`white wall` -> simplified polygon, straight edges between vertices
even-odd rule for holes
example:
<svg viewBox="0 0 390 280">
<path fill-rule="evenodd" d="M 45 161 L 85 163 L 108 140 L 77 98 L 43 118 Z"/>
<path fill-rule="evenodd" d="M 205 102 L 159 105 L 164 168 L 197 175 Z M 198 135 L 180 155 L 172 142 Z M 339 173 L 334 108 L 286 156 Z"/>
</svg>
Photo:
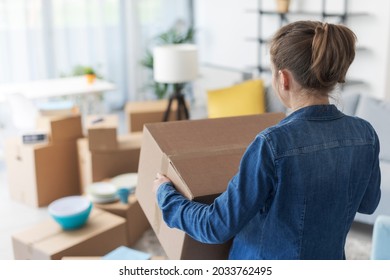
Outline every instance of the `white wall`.
<svg viewBox="0 0 390 280">
<path fill-rule="evenodd" d="M 257 26 L 258 14 L 247 10 L 256 9 L 258 0 L 225 1 L 221 0 L 195 0 L 195 19 L 198 30 L 198 40 L 200 51 L 201 62 L 239 69 L 244 69 L 256 65 L 258 54 L 257 44 L 253 41 L 249 41 L 248 38 L 255 38 L 257 34 Z M 356 17 L 349 17 L 347 24 L 356 34 L 358 38 L 358 45 L 366 48 L 366 50 L 357 52 L 356 58 L 349 71 L 349 78 L 363 80 L 365 85 L 345 87 L 345 90 L 358 92 L 371 95 L 380 98 L 390 98 L 390 82 L 388 76 L 390 69 L 389 55 L 390 49 L 389 41 L 390 33 L 390 0 L 372 0 L 368 1 L 356 0 L 349 0 L 349 12 L 365 12 L 369 15 Z M 291 10 L 321 11 L 321 0 L 292 0 Z M 278 27 L 278 21 L 266 15 L 262 23 L 266 28 L 262 30 L 263 34 L 271 35 Z M 343 1 L 337 0 L 328 0 L 327 8 L 328 12 L 337 12 L 343 10 Z M 271 9 L 275 8 L 275 1 L 263 0 L 263 7 Z M 226 78 L 226 84 L 233 83 Z M 313 17 L 308 19 L 319 20 Z M 270 60 L 268 55 L 265 59 Z"/>
<path fill-rule="evenodd" d="M 351 67 L 350 72 L 351 76 L 363 79 L 368 85 L 368 94 L 384 99 L 390 97 L 390 90 L 388 90 L 388 83 L 389 57 L 390 47 L 389 42 L 390 36 L 389 32 L 390 20 L 390 1 L 386 0 L 372 0 L 368 1 L 354 0 L 350 0 L 351 11 L 364 11 L 368 13 L 368 16 L 352 18 L 348 19 L 348 24 L 358 37 L 358 44 L 367 48 L 367 51 L 358 52 L 355 61 Z"/>
<path fill-rule="evenodd" d="M 247 38 L 254 37 L 257 31 L 256 26 L 257 19 L 253 15 L 246 13 L 246 9 L 253 8 L 257 1 L 251 0 L 232 1 L 220 0 L 195 0 L 195 21 L 197 30 L 197 41 L 200 47 L 200 61 L 221 66 L 226 66 L 241 69 L 256 65 L 256 61 L 253 56 L 256 55 L 256 44 L 247 40 Z"/>
</svg>

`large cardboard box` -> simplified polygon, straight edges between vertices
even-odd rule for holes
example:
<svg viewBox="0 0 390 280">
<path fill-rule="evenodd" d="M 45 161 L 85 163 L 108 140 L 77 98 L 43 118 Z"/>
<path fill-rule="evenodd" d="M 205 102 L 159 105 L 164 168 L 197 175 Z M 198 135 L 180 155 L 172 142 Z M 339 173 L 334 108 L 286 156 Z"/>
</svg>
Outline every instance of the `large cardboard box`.
<svg viewBox="0 0 390 280">
<path fill-rule="evenodd" d="M 126 223 L 127 237 L 128 246 L 132 246 L 139 240 L 146 230 L 150 228 L 150 225 L 134 194 L 129 196 L 128 204 L 125 204 L 118 201 L 113 203 L 102 204 L 94 203 L 95 207 L 109 212 L 120 216 L 126 219 Z"/>
<path fill-rule="evenodd" d="M 94 182 L 98 182 L 124 173 L 138 172 L 138 167 L 142 135 L 141 133 L 134 133 L 130 135 L 124 135 L 118 136 L 118 145 L 117 149 L 109 150 L 102 150 L 90 151 L 87 138 L 79 139 L 77 143 L 78 147 L 78 154 L 80 174 L 80 182 L 82 191 L 85 192 L 85 187 Z"/>
<path fill-rule="evenodd" d="M 88 143 L 90 151 L 99 150 L 114 150 L 118 148 L 117 134 L 117 130 L 119 123 L 117 115 L 104 115 L 100 116 L 94 115 L 90 115 L 86 117 L 86 126 L 88 137 Z"/>
<path fill-rule="evenodd" d="M 260 131 L 279 122 L 285 114 L 275 113 L 238 117 L 149 124 L 145 125 L 138 174 L 138 185 L 136 189 L 136 195 L 141 206 L 167 255 L 171 259 L 227 259 L 230 244 L 216 245 L 208 245 L 197 242 L 180 230 L 169 228 L 164 222 L 160 211 L 157 205 L 155 195 L 152 190 L 153 181 L 157 172 L 167 175 L 173 182 L 176 187 L 183 195 L 192 200 L 210 204 L 221 193 L 225 190 L 229 181 L 237 172 L 242 155 L 250 143 Z"/>
<path fill-rule="evenodd" d="M 75 141 L 79 138 L 83 137 L 82 125 L 81 116 L 78 114 L 74 115 L 66 116 L 39 116 L 37 119 L 37 130 L 44 131 L 48 133 L 52 142 L 55 143 L 63 141 Z"/>
<path fill-rule="evenodd" d="M 144 124 L 149 123 L 162 122 L 164 114 L 168 106 L 168 100 L 158 100 L 156 101 L 128 102 L 125 107 L 126 120 L 128 128 L 128 132 L 142 132 Z M 177 110 L 177 102 L 173 102 L 171 108 L 170 114 L 167 120 L 176 120 Z"/>
<path fill-rule="evenodd" d="M 120 246 L 126 245 L 125 220 L 119 216 L 97 209 L 93 209 L 89 218 L 85 226 L 77 230 L 65 231 L 51 218 L 48 219 L 28 229 L 13 235 L 12 240 L 15 259 L 24 259 L 41 260 L 60 259 L 65 256 L 102 256 Z"/>
<path fill-rule="evenodd" d="M 42 144 L 23 144 L 20 139 L 11 139 L 7 140 L 5 145 L 6 163 L 6 169 L 10 195 L 12 199 L 25 203 L 31 206 L 38 207 L 45 206 L 57 199 L 66 196 L 80 194 L 80 185 L 76 141 L 64 141 L 56 143 Z"/>
</svg>

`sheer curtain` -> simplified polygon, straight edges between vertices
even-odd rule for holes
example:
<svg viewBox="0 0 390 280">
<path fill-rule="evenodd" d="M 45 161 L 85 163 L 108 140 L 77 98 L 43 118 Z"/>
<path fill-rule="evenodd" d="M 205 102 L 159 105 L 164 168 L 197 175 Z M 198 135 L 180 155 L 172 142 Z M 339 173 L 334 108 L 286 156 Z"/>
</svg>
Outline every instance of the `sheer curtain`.
<svg viewBox="0 0 390 280">
<path fill-rule="evenodd" d="M 0 0 L 0 82 L 5 83 L 35 79 L 45 78 L 47 71 L 44 56 L 45 50 L 43 37 L 44 31 L 42 17 L 42 0 Z"/>
<path fill-rule="evenodd" d="M 147 70 L 139 64 L 147 48 L 151 47 L 154 37 L 170 28 L 178 19 L 188 22 L 191 15 L 190 4 L 194 0 L 0 0 L 0 84 L 17 83 L 34 80 L 56 78 L 72 74 L 73 68 L 77 65 L 86 65 L 94 67 L 103 78 L 116 84 L 117 90 L 105 95 L 105 105 L 109 110 L 122 109 L 126 100 L 137 100 L 154 98 L 152 94 L 143 91 L 144 86 L 151 78 Z M 3 140 L 10 134 L 10 111 L 6 103 L 0 101 L 0 160 L 2 156 Z M 0 96 L 0 100 L 5 99 Z"/>
<path fill-rule="evenodd" d="M 135 82 L 131 84 L 129 88 L 131 92 L 131 98 L 137 100 L 157 98 L 153 92 L 145 86 L 152 79 L 150 71 L 141 66 L 140 61 L 145 56 L 147 49 L 151 50 L 156 43 L 156 37 L 160 34 L 166 32 L 176 24 L 180 23 L 187 27 L 192 24 L 193 11 L 192 10 L 192 0 L 133 0 L 132 10 L 134 11 L 132 24 L 127 24 L 130 26 L 129 37 L 132 42 L 132 50 L 133 54 L 132 58 L 136 58 L 129 62 L 132 75 Z"/>
<path fill-rule="evenodd" d="M 121 25 L 121 6 L 123 1 L 117 0 L 0 0 L 0 83 L 10 83 L 41 79 L 54 78 L 72 75 L 75 67 L 79 65 L 92 66 L 104 79 L 114 82 L 119 89 L 106 96 L 107 102 L 115 107 L 122 104 L 126 98 L 126 68 L 123 50 L 124 46 L 123 25 Z"/>
<path fill-rule="evenodd" d="M 171 27 L 178 19 L 188 22 L 190 16 L 189 1 L 177 0 L 0 0 L 0 83 L 13 83 L 41 79 L 55 78 L 71 75 L 75 66 L 80 65 L 93 66 L 103 78 L 116 84 L 118 90 L 105 95 L 105 99 L 111 108 L 121 108 L 126 100 L 147 98 L 141 91 L 142 87 L 150 78 L 140 64 L 145 51 L 152 43 L 152 38 Z"/>
</svg>

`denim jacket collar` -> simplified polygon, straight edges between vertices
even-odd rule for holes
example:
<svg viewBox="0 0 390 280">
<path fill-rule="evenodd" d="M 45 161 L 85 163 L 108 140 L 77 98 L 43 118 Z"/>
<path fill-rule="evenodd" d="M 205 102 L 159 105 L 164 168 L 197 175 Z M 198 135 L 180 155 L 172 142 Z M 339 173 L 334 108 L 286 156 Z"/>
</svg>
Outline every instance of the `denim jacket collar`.
<svg viewBox="0 0 390 280">
<path fill-rule="evenodd" d="M 338 110 L 336 106 L 332 104 L 328 105 L 314 105 L 305 107 L 297 110 L 293 112 L 280 122 L 281 124 L 289 122 L 293 120 L 299 119 L 312 120 L 319 120 L 317 121 L 325 120 L 329 120 L 336 119 L 340 118 L 344 116 L 344 114 Z"/>
</svg>

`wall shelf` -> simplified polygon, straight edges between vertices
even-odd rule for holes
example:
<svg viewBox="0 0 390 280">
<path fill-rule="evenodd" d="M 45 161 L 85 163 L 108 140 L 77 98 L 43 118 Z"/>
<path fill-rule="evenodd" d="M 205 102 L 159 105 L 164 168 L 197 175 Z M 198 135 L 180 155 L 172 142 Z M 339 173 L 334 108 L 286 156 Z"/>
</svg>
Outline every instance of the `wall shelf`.
<svg viewBox="0 0 390 280">
<path fill-rule="evenodd" d="M 257 70 L 260 76 L 264 73 L 271 73 L 270 68 L 263 63 L 262 58 L 263 52 L 263 48 L 269 43 L 271 38 L 263 36 L 262 30 L 263 24 L 263 20 L 264 16 L 270 17 L 274 17 L 279 19 L 279 25 L 275 27 L 275 31 L 279 28 L 288 23 L 289 23 L 289 16 L 299 17 L 303 20 L 309 16 L 312 17 L 317 17 L 321 21 L 325 21 L 331 18 L 335 18 L 341 24 L 346 24 L 349 17 L 354 17 L 366 16 L 370 14 L 363 12 L 348 12 L 348 4 L 349 0 L 344 0 L 343 7 L 340 12 L 328 12 L 326 8 L 327 6 L 327 0 L 322 0 L 322 4 L 319 11 L 291 11 L 285 13 L 281 13 L 275 10 L 263 9 L 262 0 L 258 0 L 258 9 L 247 10 L 247 12 L 253 12 L 258 13 L 258 32 L 257 37 L 253 38 L 249 38 L 246 40 L 257 42 L 258 46 L 258 65 L 252 68 Z M 344 84 L 344 86 L 353 85 L 364 84 L 364 81 L 354 80 L 350 80 Z M 362 46 L 358 46 L 355 51 L 367 51 L 368 49 Z"/>
</svg>

